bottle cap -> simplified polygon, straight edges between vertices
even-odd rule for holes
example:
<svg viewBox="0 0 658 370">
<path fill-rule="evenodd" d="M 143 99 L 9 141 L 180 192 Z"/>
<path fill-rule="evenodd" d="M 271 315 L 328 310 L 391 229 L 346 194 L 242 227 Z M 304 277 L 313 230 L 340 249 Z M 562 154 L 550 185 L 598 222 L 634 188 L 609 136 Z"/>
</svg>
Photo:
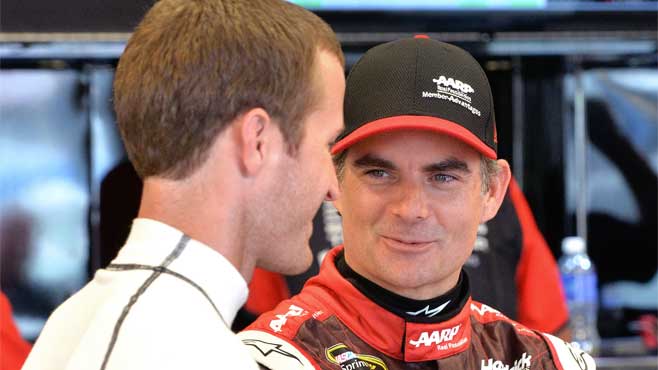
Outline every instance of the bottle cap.
<svg viewBox="0 0 658 370">
<path fill-rule="evenodd" d="M 562 240 L 562 252 L 566 254 L 574 254 L 581 253 L 585 252 L 585 242 L 582 237 L 574 236 L 566 237 Z"/>
</svg>

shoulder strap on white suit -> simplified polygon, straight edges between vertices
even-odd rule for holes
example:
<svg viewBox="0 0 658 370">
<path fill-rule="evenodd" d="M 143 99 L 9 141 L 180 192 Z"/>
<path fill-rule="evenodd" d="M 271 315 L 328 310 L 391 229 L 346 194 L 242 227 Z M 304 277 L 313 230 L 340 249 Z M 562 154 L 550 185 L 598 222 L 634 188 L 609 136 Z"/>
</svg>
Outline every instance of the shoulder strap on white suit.
<svg viewBox="0 0 658 370">
<path fill-rule="evenodd" d="M 248 330 L 238 333 L 238 336 L 250 352 L 253 358 L 260 364 L 272 370 L 314 370 L 318 369 L 298 348 L 291 343 L 281 338 L 266 332 L 257 330 Z"/>
<path fill-rule="evenodd" d="M 563 370 L 596 370 L 595 360 L 590 355 L 557 337 L 543 333 L 542 335 L 546 338 L 555 359 L 556 365 Z"/>
</svg>

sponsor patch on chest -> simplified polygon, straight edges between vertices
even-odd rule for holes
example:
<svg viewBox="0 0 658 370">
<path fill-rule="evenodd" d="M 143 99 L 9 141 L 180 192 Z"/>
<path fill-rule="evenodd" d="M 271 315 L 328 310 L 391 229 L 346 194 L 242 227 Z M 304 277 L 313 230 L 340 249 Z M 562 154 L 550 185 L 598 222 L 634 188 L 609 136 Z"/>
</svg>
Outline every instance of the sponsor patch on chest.
<svg viewBox="0 0 658 370">
<path fill-rule="evenodd" d="M 412 339 L 408 343 L 417 348 L 421 346 L 427 346 L 438 345 L 442 343 L 451 341 L 459 331 L 461 324 L 460 324 L 450 328 L 428 332 L 427 331 L 419 333 L 421 334 L 416 340 Z"/>
<path fill-rule="evenodd" d="M 405 353 L 404 352 L 405 361 L 417 361 L 443 358 L 462 351 L 469 347 L 471 329 L 469 325 L 462 321 L 456 320 L 448 325 L 432 325 L 417 323 L 407 323 Z"/>
<path fill-rule="evenodd" d="M 339 343 L 325 349 L 325 357 L 332 363 L 340 366 L 341 370 L 388 370 L 388 368 L 381 358 L 372 355 L 355 353 L 343 343 Z"/>
</svg>

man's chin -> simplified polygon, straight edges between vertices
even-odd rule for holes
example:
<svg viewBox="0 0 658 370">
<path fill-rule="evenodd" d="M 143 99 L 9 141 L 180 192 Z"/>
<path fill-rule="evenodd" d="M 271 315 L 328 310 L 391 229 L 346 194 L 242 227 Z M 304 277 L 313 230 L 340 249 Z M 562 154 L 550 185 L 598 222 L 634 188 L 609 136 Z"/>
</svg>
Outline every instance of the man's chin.
<svg viewBox="0 0 658 370">
<path fill-rule="evenodd" d="M 294 275 L 299 275 L 304 273 L 309 270 L 312 264 L 310 261 L 309 263 L 292 265 L 281 274 L 290 276 Z"/>
<path fill-rule="evenodd" d="M 293 248 L 293 244 L 287 244 L 285 252 L 281 253 L 277 259 L 266 266 L 262 266 L 268 270 L 286 275 L 296 275 L 304 273 L 311 267 L 313 260 L 313 256 L 308 242 L 304 243 L 295 243 Z"/>
<path fill-rule="evenodd" d="M 292 258 L 288 270 L 283 274 L 288 275 L 297 275 L 305 273 L 311 266 L 313 262 L 313 254 L 307 242 L 297 255 Z"/>
</svg>

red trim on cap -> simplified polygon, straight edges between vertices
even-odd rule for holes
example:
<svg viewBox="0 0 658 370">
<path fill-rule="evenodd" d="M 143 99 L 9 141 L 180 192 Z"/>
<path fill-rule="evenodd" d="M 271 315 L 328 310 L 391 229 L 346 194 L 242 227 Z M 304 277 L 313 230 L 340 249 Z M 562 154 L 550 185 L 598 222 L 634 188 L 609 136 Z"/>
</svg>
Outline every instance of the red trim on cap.
<svg viewBox="0 0 658 370">
<path fill-rule="evenodd" d="M 429 36 L 424 34 L 418 34 L 413 37 L 416 39 L 429 39 Z"/>
<path fill-rule="evenodd" d="M 488 146 L 469 130 L 458 124 L 441 118 L 426 116 L 403 115 L 399 116 L 389 117 L 370 122 L 362 126 L 345 137 L 334 145 L 331 152 L 334 155 L 362 140 L 374 135 L 386 132 L 401 130 L 424 130 L 431 131 L 447 135 L 455 138 L 469 145 L 487 157 L 493 159 L 497 159 L 496 153 L 492 148 Z"/>
</svg>

